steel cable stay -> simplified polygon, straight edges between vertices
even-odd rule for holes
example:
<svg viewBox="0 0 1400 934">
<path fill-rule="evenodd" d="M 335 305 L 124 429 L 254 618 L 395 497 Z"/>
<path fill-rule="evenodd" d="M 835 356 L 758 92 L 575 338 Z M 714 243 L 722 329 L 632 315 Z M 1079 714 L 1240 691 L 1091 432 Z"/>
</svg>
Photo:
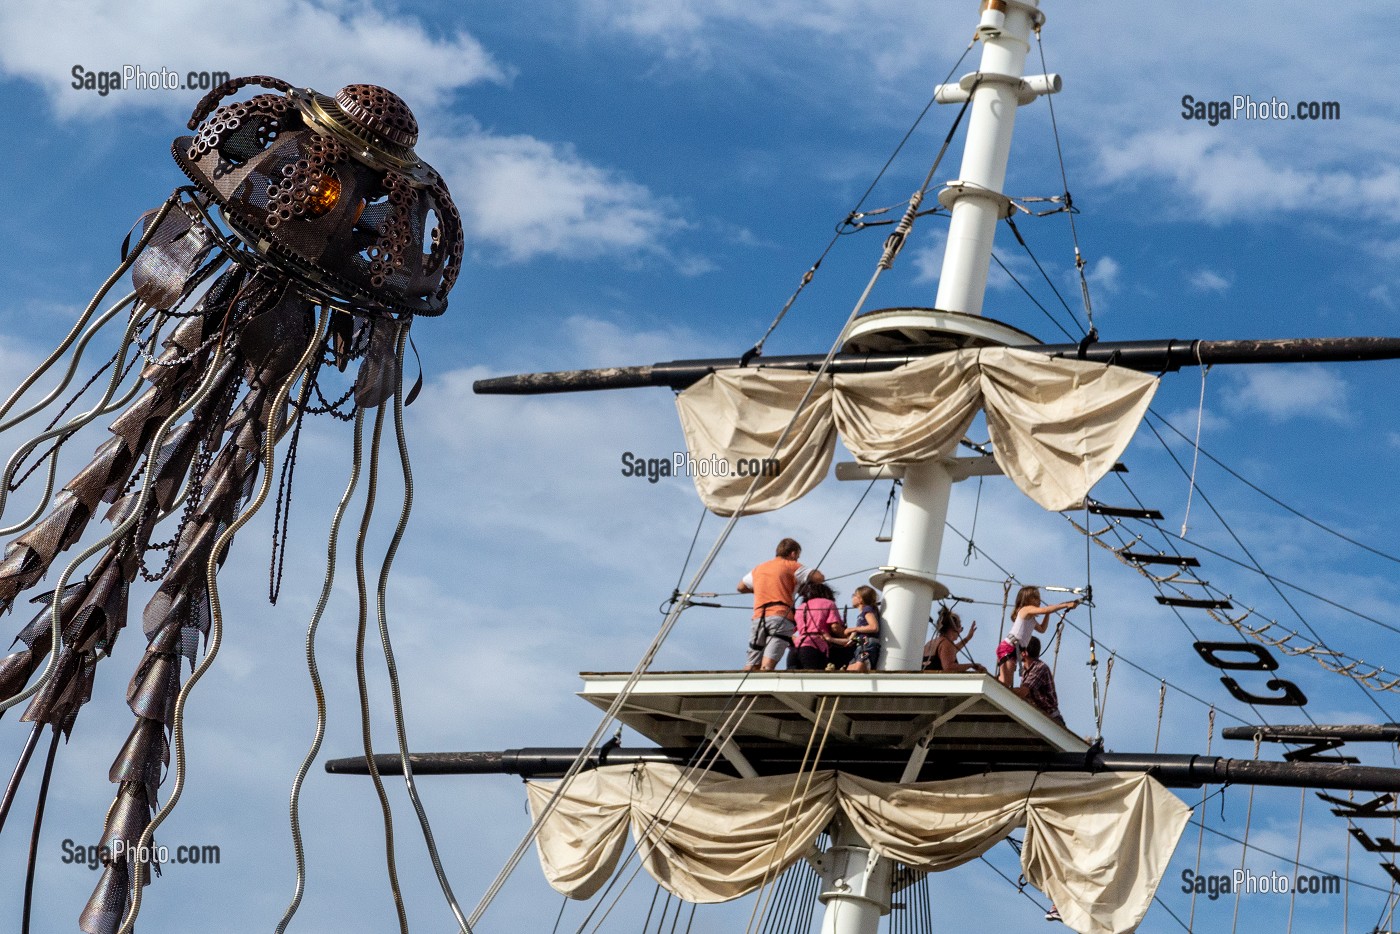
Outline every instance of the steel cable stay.
<svg viewBox="0 0 1400 934">
<path fill-rule="evenodd" d="M 1213 705 L 1208 713 L 1206 755 L 1211 755 L 1217 710 Z M 1198 842 L 1195 859 L 1194 873 L 1199 877 L 1205 827 L 1204 820 L 1198 824 Z M 1197 893 L 1193 885 L 1190 903 L 1190 911 L 1187 929 L 1191 930 L 1194 926 Z M 1204 806 L 1207 800 L 1207 794 L 1203 787 L 1200 814 L 1205 814 Z"/>
<path fill-rule="evenodd" d="M 1308 788 L 1300 788 L 1300 797 L 1297 842 L 1294 859 L 1295 865 L 1301 857 L 1301 850 L 1303 837 L 1304 819 L 1304 811 L 1307 798 Z M 1297 886 L 1292 886 L 1290 893 L 1289 911 L 1287 933 L 1291 934 L 1292 931 L 1297 890 Z"/>
<path fill-rule="evenodd" d="M 1283 647 L 1281 643 L 1263 637 L 1263 631 L 1281 624 L 1254 610 L 1237 620 L 1222 618 L 1215 613 L 1213 608 L 1206 607 L 1207 614 L 1218 622 L 1232 626 L 1242 635 L 1260 642 L 1279 646 L 1292 655 L 1307 654 L 1328 671 L 1346 676 L 1363 688 L 1371 688 L 1366 694 L 1388 720 L 1393 720 L 1388 711 L 1373 699 L 1372 691 L 1390 691 L 1400 686 L 1400 677 L 1381 684 L 1380 677 L 1385 668 L 1373 666 L 1369 672 L 1359 673 L 1351 670 L 1357 666 L 1328 665 L 1328 659 L 1342 658 L 1352 661 L 1353 657 L 1330 648 L 1292 602 L 1283 597 L 1284 601 L 1308 630 L 1316 641 L 1305 648 Z M 1199 546 L 1203 550 L 1218 556 L 1265 578 L 1279 593 L 1279 585 L 1286 585 L 1344 610 L 1348 608 L 1275 577 L 1263 569 L 1257 561 L 1251 566 L 1204 546 Z M 1189 598 L 1189 593 L 1176 583 L 1156 576 L 1147 571 L 1141 564 L 1123 555 L 1129 546 L 1125 545 L 1122 549 L 1112 549 L 1120 562 L 1132 567 L 1149 580 L 1163 594 L 1163 584 L 1171 583 L 1178 596 Z M 1222 598 L 1234 596 L 1225 594 L 1205 581 L 1189 579 L 1180 584 L 1200 587 L 1200 592 L 1216 596 L 1220 602 L 1230 602 Z M 1269 622 L 1263 628 L 1243 627 L 1239 624 L 1249 615 L 1258 615 Z M 1239 541 L 1224 519 L 1214 507 L 1207 495 L 1201 490 L 1201 498 L 1235 539 Z M 1170 542 L 1170 538 L 1154 519 L 1137 519 L 1148 523 Z M 1300 636 L 1296 632 L 1285 630 L 1290 633 L 1281 641 Z M 1364 614 L 1351 610 L 1352 614 L 1364 618 Z M 1376 620 L 1387 629 L 1395 628 Z M 1124 480 L 1124 487 L 1130 489 Z"/>
<path fill-rule="evenodd" d="M 993 260 L 998 266 L 1012 281 L 1065 337 L 1071 341 L 1077 340 L 1074 335 L 1059 322 L 1055 317 L 1030 291 L 998 256 L 994 251 L 991 255 Z"/>
<path fill-rule="evenodd" d="M 1248 842 L 1252 825 L 1252 812 L 1256 786 L 1250 785 L 1249 790 L 1244 837 L 1242 842 L 1239 872 L 1243 873 L 1249 846 Z M 1231 930 L 1233 934 L 1237 927 L 1240 903 L 1242 895 L 1241 887 L 1236 886 Z M 1253 758 L 1258 761 L 1260 748 L 1260 735 L 1256 734 L 1254 741 L 1254 747 Z"/>
<path fill-rule="evenodd" d="M 1062 211 L 1068 215 L 1074 250 L 1076 270 L 1079 278 L 1084 306 L 1088 324 L 1087 339 L 1094 340 L 1097 335 L 1088 280 L 1085 271 L 1086 263 L 1081 252 L 1075 219 L 1076 211 L 1070 194 L 1064 155 L 1055 114 L 1054 95 L 1046 95 L 1052 130 L 1063 189 L 1063 205 L 1056 213 Z M 1046 61 L 1040 24 L 1036 25 L 1034 31 L 1044 74 L 1050 74 Z"/>
<path fill-rule="evenodd" d="M 1204 490 L 1199 490 L 1200 497 L 1233 540 L 1255 566 L 1264 578 L 1270 581 L 1270 585 L 1322 648 L 1331 651 L 1325 640 L 1272 580 L 1263 567 L 1218 510 Z M 1353 678 L 1349 678 L 1388 721 L 1394 721 L 1394 716 L 1389 713 L 1371 691 L 1365 690 L 1362 683 Z M 1149 428 L 1172 460 L 1181 469 L 1185 469 L 1155 427 L 1149 424 Z"/>
<path fill-rule="evenodd" d="M 805 272 L 797 288 L 787 300 L 765 332 L 755 344 L 744 356 L 745 361 L 761 355 L 765 342 L 777 328 L 808 284 L 812 281 L 821 265 L 836 243 L 846 232 L 843 228 L 860 216 L 861 208 L 879 183 L 936 101 L 936 97 L 932 94 L 921 111 L 844 220 L 838 225 L 835 233 L 815 262 Z M 947 82 L 965 59 L 976 43 L 975 38 L 968 45 L 940 84 Z M 943 152 L 947 149 L 966 109 L 965 105 L 955 120 L 943 145 Z M 892 208 L 882 208 L 882 212 Z"/>
<path fill-rule="evenodd" d="M 1295 860 L 1291 857 L 1278 853 L 1211 827 L 1205 826 L 1203 831 L 1233 843 L 1244 845 L 1247 850 L 1293 865 L 1296 869 L 1304 870 L 1321 875 L 1335 875 L 1327 870 L 1317 866 Z M 1353 878 L 1345 878 L 1342 880 L 1348 884 L 1382 893 L 1391 893 L 1395 886 L 1387 887 L 1378 885 Z M 1188 819 L 1189 824 L 1202 827 L 1202 822 L 1193 817 Z"/>
<path fill-rule="evenodd" d="M 1400 564 L 1400 557 L 1381 550 L 1351 537 L 1312 517 L 1275 496 L 1234 470 L 1203 447 L 1196 444 L 1194 446 L 1199 453 L 1235 479 L 1274 504 L 1323 531 L 1346 542 L 1386 560 Z M 1148 408 L 1148 414 L 1160 424 L 1188 443 L 1192 443 L 1189 437 L 1153 408 Z"/>
<path fill-rule="evenodd" d="M 1090 339 L 1091 332 L 1086 331 L 1076 318 L 1072 309 L 1055 284 L 1049 274 L 1035 255 L 1022 235 L 1013 218 L 1008 216 L 1005 221 L 1013 234 L 1015 239 L 1021 246 L 1053 293 L 1070 316 L 1076 327 L 1080 329 L 1085 340 Z M 1095 340 L 1098 334 L 1094 330 L 1092 335 Z"/>
</svg>

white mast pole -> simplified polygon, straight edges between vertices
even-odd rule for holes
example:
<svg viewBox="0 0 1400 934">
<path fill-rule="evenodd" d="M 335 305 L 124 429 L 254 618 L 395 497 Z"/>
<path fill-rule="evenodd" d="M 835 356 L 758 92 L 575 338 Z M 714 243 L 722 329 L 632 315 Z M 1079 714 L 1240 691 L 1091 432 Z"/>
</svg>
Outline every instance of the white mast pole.
<svg viewBox="0 0 1400 934">
<path fill-rule="evenodd" d="M 1053 78 L 1022 82 L 1038 0 L 984 0 L 979 31 L 984 49 L 978 74 L 963 79 L 959 86 L 939 88 L 939 99 L 952 103 L 972 97 L 960 179 L 942 192 L 941 201 L 951 204 L 951 219 L 936 301 L 937 309 L 981 315 L 996 224 L 1005 213 L 1006 200 L 1002 192 L 1018 104 L 1036 96 L 1025 84 L 1054 85 Z M 882 670 L 919 670 L 921 664 L 952 481 L 946 469 L 935 461 L 907 468 L 901 500 L 895 520 L 888 562 L 893 569 L 884 587 L 886 629 L 880 664 Z"/>
<path fill-rule="evenodd" d="M 960 86 L 939 88 L 939 100 L 951 103 L 972 99 L 960 179 L 941 194 L 942 203 L 951 206 L 951 221 L 935 306 L 939 310 L 981 315 L 996 223 L 1005 213 L 1006 200 L 1002 193 L 1017 107 L 1042 92 L 1058 90 L 1058 80 L 1048 77 L 1022 81 L 1031 32 L 1039 17 L 1038 0 L 983 0 L 978 32 L 984 46 L 978 75 L 960 81 Z M 893 569 L 884 575 L 885 624 L 879 667 L 883 670 L 919 670 L 933 597 L 952 478 L 942 464 L 931 462 L 906 468 L 902 496 L 893 527 L 889 563 Z M 821 934 L 877 934 L 881 917 L 890 911 L 891 864 L 870 851 L 866 842 L 840 818 L 832 826 L 833 846 L 816 863 L 826 884 L 819 898 L 826 905 Z"/>
</svg>

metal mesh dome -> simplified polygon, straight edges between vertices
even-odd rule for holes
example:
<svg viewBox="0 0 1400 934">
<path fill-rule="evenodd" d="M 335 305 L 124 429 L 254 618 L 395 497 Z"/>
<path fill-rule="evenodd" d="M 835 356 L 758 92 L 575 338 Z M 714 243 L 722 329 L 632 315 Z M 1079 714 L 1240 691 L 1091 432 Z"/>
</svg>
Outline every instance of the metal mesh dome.
<svg viewBox="0 0 1400 934">
<path fill-rule="evenodd" d="M 172 152 L 183 171 L 223 209 L 224 216 L 244 240 L 311 287 L 344 300 L 358 313 L 395 312 L 440 315 L 459 271 L 464 246 L 460 217 L 442 178 L 412 151 L 418 132 L 415 116 L 398 96 L 376 85 L 348 85 L 333 98 L 274 79 L 237 79 L 217 91 L 226 94 L 250 82 L 285 89 L 283 94 L 267 94 L 213 108 L 215 93 L 203 102 L 191 122 L 197 134 L 176 139 Z"/>
</svg>

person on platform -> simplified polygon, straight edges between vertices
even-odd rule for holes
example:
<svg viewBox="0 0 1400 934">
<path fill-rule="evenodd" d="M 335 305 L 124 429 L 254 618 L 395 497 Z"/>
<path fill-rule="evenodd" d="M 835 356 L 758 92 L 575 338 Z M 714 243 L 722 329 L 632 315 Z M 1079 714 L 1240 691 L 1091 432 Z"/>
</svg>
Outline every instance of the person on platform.
<svg viewBox="0 0 1400 934">
<path fill-rule="evenodd" d="M 985 667 L 977 663 L 961 663 L 957 660 L 959 652 L 965 648 L 975 633 L 977 623 L 973 622 L 964 637 L 960 638 L 963 628 L 960 617 L 948 607 L 941 606 L 937 620 L 937 635 L 924 646 L 922 670 L 944 672 L 962 672 L 973 671 L 986 673 Z"/>
<path fill-rule="evenodd" d="M 743 578 L 736 588 L 741 593 L 753 593 L 754 603 L 748 654 L 744 670 L 775 670 L 790 646 L 795 628 L 794 595 L 798 585 L 809 582 L 821 583 L 826 579 L 819 570 L 806 568 L 799 563 L 801 544 L 790 538 L 784 538 L 778 544 L 774 558 L 759 565 Z"/>
<path fill-rule="evenodd" d="M 1032 637 L 1032 632 L 1042 633 L 1047 630 L 1050 615 L 1058 611 L 1071 609 L 1079 605 L 1081 601 L 1077 600 L 1046 606 L 1042 605 L 1039 588 L 1028 585 L 1019 590 L 1011 616 L 1012 622 L 1010 631 L 1005 639 L 996 647 L 997 679 L 1009 688 L 1013 686 L 1022 651 Z"/>
<path fill-rule="evenodd" d="M 789 667 L 806 670 L 825 670 L 831 663 L 833 643 L 836 639 L 845 642 L 846 630 L 834 599 L 835 595 L 831 588 L 824 583 L 815 583 L 810 580 L 800 585 L 797 592 L 801 602 L 796 611 L 796 628 L 793 643 L 793 650 L 789 657 Z"/>
<path fill-rule="evenodd" d="M 856 613 L 857 625 L 848 627 L 846 632 L 852 641 L 853 653 L 852 660 L 846 670 L 856 672 L 872 672 L 878 665 L 880 656 L 882 619 L 878 607 L 878 594 L 871 586 L 862 586 L 853 591 L 852 606 Z"/>
<path fill-rule="evenodd" d="M 1063 728 L 1065 724 L 1058 707 L 1058 700 L 1052 672 L 1047 664 L 1040 660 L 1041 644 L 1038 637 L 1031 637 L 1022 654 L 1022 677 L 1020 686 L 1013 688 L 1014 692 Z"/>
</svg>

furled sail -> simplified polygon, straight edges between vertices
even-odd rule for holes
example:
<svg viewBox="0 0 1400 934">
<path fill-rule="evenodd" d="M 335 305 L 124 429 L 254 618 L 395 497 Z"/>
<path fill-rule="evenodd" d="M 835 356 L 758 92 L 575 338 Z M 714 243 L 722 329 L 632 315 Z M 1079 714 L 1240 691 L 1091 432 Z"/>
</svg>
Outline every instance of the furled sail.
<svg viewBox="0 0 1400 934">
<path fill-rule="evenodd" d="M 703 503 L 718 515 L 733 515 L 756 475 L 761 479 L 744 513 L 775 510 L 805 495 L 827 475 L 837 434 L 862 464 L 906 466 L 948 456 L 980 410 L 985 410 L 996 462 L 1020 489 L 1048 511 L 1078 508 L 1094 484 L 1109 470 L 1129 443 L 1156 390 L 1156 377 L 1118 367 L 1007 348 L 981 348 L 937 354 L 889 372 L 834 376 L 819 383 L 776 454 L 774 449 L 812 381 L 808 374 L 746 368 L 716 371 L 678 395 L 677 404 L 690 452 L 702 469 L 691 471 Z"/>
<path fill-rule="evenodd" d="M 1021 863 L 1026 879 L 1053 899 L 1069 929 L 1090 934 L 1132 932 L 1146 912 L 1192 810 L 1144 773 L 1080 775 L 1009 772 L 918 784 L 883 783 L 835 772 L 736 779 L 696 773 L 668 764 L 605 767 L 577 776 L 541 829 L 536 843 L 546 878 L 558 892 L 584 900 L 597 892 L 617 867 L 630 825 L 644 867 L 663 887 L 680 898 L 697 903 L 723 902 L 749 894 L 803 856 L 839 809 L 876 853 L 922 871 L 943 871 L 977 858 L 1018 827 L 1025 826 Z M 555 782 L 527 782 L 531 811 L 538 816 L 554 792 Z"/>
</svg>

